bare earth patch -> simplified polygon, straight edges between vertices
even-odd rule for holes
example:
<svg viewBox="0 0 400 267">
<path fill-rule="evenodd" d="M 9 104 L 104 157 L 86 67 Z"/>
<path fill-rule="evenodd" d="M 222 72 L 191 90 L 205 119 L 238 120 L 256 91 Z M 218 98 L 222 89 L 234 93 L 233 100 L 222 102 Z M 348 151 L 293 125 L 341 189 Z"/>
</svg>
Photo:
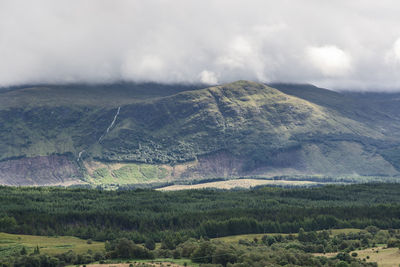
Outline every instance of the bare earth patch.
<svg viewBox="0 0 400 267">
<path fill-rule="evenodd" d="M 235 179 L 237 180 L 232 180 L 212 182 L 205 183 L 192 185 L 174 185 L 163 187 L 156 190 L 163 191 L 170 191 L 192 189 L 214 188 L 221 189 L 230 189 L 239 187 L 240 188 L 249 188 L 262 185 L 286 185 L 295 186 L 314 185 L 318 183 L 310 181 L 300 181 L 278 180 L 271 180 L 249 179 Z"/>
</svg>

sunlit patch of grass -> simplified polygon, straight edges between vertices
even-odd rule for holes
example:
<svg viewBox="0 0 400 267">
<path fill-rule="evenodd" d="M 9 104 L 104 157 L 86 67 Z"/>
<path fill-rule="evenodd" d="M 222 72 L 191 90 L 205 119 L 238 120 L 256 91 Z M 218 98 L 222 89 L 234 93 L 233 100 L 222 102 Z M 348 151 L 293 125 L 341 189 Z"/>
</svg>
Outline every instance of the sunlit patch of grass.
<svg viewBox="0 0 400 267">
<path fill-rule="evenodd" d="M 400 249 L 398 248 L 386 248 L 382 246 L 380 247 L 370 248 L 362 250 L 358 250 L 354 251 L 356 254 L 357 252 L 357 258 L 364 260 L 364 259 L 368 262 L 377 262 L 379 267 L 398 267 L 400 263 Z M 351 255 L 353 252 L 350 253 Z"/>
<path fill-rule="evenodd" d="M 92 183 L 97 184 L 120 184 L 118 185 L 141 183 L 156 181 L 166 178 L 170 174 L 163 166 L 157 165 L 144 164 L 126 163 L 119 163 L 115 164 L 111 163 L 90 162 L 86 166 L 89 171 L 89 179 Z"/>
<path fill-rule="evenodd" d="M 256 239 L 261 240 L 263 236 L 268 235 L 279 235 L 286 236 L 290 234 L 282 233 L 263 233 L 261 234 L 247 234 L 239 235 L 227 236 L 218 238 L 214 238 L 214 240 L 217 240 L 229 243 L 236 243 L 240 241 L 238 240 L 242 240 L 253 241 L 256 237 Z M 341 234 L 357 233 L 364 230 L 353 228 L 345 228 L 341 229 L 335 229 L 329 230 L 333 236 Z M 297 232 L 291 235 L 297 236 Z"/>
<path fill-rule="evenodd" d="M 6 254 L 10 254 L 15 251 L 20 251 L 24 246 L 27 250 L 29 254 L 38 246 L 42 254 L 53 255 L 62 253 L 67 252 L 71 250 L 77 253 L 85 253 L 89 250 L 96 252 L 101 252 L 105 250 L 104 243 L 102 242 L 88 242 L 92 244 L 90 244 L 85 240 L 80 239 L 75 237 L 66 236 L 48 237 L 44 236 L 24 235 L 10 234 L 4 233 L 0 233 L 0 255 L 6 256 Z"/>
</svg>

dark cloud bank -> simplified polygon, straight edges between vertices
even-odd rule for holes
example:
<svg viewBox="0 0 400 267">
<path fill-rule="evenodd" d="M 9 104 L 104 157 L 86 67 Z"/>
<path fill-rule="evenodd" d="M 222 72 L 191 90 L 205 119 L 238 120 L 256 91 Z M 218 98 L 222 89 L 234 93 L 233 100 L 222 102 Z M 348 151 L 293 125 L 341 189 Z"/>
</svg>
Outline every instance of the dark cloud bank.
<svg viewBox="0 0 400 267">
<path fill-rule="evenodd" d="M 129 0 L 0 0 L 0 87 L 32 83 L 107 83 L 121 81 L 177 83 L 195 83 L 202 82 L 212 84 L 244 79 L 266 82 L 282 82 L 311 83 L 331 88 L 369 90 L 400 90 L 400 5 L 399 1 L 340 0 L 332 1 L 310 0 L 291 1 L 287 0 L 274 1 L 264 0 Z"/>
</svg>

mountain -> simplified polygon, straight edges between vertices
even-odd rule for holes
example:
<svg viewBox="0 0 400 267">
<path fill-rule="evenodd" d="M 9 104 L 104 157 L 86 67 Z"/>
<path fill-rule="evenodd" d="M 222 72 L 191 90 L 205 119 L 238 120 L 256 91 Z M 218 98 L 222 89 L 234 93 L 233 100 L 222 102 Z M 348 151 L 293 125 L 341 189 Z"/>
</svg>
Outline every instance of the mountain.
<svg viewBox="0 0 400 267">
<path fill-rule="evenodd" d="M 392 94 L 381 94 L 377 97 L 372 97 L 367 94 L 335 92 L 310 85 L 276 84 L 267 85 L 248 81 L 239 81 L 212 87 L 185 85 L 138 84 L 53 86 L 48 85 L 16 88 L 0 91 L 0 184 L 15 185 L 45 185 L 85 183 L 95 184 L 125 184 L 148 183 L 198 179 L 229 178 L 248 176 L 269 177 L 287 175 L 360 176 L 396 176 L 400 174 L 400 111 L 398 107 L 399 96 Z"/>
</svg>

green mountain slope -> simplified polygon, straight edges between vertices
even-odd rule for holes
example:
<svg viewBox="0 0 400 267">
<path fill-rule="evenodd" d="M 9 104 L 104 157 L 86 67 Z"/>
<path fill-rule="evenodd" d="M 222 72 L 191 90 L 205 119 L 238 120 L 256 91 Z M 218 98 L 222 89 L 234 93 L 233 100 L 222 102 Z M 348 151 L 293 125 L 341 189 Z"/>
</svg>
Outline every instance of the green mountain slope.
<svg viewBox="0 0 400 267">
<path fill-rule="evenodd" d="M 44 181 L 56 183 L 73 180 L 83 179 L 92 183 L 135 183 L 182 179 L 232 177 L 255 175 L 267 176 L 282 175 L 370 175 L 391 176 L 398 175 L 397 150 L 400 138 L 387 132 L 399 126 L 396 112 L 389 113 L 375 104 L 371 112 L 366 100 L 358 101 L 356 97 L 312 87 L 303 88 L 276 84 L 277 89 L 261 84 L 245 81 L 238 82 L 203 89 L 191 86 L 177 86 L 145 85 L 105 87 L 42 87 L 24 88 L 0 92 L 0 183 L 40 184 Z M 68 167 L 49 168 L 48 174 L 34 171 L 42 167 L 43 157 L 59 157 L 68 162 Z M 16 177 L 12 169 L 19 164 L 30 170 Z M 29 162 L 28 168 L 22 161 Z"/>
</svg>

